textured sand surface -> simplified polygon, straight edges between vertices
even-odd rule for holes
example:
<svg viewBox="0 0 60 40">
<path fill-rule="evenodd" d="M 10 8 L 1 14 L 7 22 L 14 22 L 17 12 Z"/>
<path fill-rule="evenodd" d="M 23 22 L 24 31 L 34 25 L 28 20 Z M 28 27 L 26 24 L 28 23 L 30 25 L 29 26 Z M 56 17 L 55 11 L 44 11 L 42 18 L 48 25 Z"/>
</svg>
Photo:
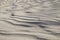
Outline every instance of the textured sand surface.
<svg viewBox="0 0 60 40">
<path fill-rule="evenodd" d="M 60 0 L 0 0 L 0 40 L 60 40 Z"/>
</svg>

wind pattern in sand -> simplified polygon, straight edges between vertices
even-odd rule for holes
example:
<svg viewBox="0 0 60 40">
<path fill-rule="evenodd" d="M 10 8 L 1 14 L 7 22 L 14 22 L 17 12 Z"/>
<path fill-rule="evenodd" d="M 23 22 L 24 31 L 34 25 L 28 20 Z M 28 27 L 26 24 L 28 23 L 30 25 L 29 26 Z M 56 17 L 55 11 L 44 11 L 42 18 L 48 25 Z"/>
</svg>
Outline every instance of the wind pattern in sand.
<svg viewBox="0 0 60 40">
<path fill-rule="evenodd" d="M 60 40 L 60 0 L 0 0 L 0 40 Z"/>
</svg>

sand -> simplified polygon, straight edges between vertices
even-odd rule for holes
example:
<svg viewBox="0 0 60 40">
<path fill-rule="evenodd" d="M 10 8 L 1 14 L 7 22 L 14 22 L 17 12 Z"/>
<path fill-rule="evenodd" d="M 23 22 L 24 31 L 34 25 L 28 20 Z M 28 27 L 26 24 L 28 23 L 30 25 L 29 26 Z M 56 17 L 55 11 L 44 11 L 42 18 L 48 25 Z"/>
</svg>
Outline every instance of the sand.
<svg viewBox="0 0 60 40">
<path fill-rule="evenodd" d="M 41 1 L 37 0 L 37 2 L 33 0 L 24 0 L 26 1 L 22 0 L 1 0 L 3 1 L 0 0 L 0 40 L 60 40 L 60 11 L 59 4 L 60 6 L 59 0 L 52 1 L 54 0 L 51 1 L 47 0 L 48 1 L 44 0 L 46 1 L 42 0 L 39 0 Z M 59 5 L 56 5 L 57 4 Z"/>
</svg>

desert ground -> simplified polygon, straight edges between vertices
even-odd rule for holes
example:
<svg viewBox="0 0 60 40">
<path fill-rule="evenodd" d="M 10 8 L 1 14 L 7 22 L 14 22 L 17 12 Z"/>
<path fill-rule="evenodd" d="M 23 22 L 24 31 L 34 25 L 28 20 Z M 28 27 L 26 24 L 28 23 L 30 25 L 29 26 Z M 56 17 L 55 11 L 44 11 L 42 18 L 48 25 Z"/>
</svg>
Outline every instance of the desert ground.
<svg viewBox="0 0 60 40">
<path fill-rule="evenodd" d="M 0 40 L 60 40 L 60 0 L 0 0 Z"/>
</svg>

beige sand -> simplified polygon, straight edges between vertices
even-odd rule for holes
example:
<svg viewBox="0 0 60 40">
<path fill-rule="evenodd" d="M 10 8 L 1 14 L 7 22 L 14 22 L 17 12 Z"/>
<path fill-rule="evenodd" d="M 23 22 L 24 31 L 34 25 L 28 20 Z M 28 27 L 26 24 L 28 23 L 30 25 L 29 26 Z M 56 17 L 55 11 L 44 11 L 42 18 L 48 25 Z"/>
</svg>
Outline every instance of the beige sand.
<svg viewBox="0 0 60 40">
<path fill-rule="evenodd" d="M 29 2 L 25 4 L 26 3 L 22 3 L 25 1 L 19 0 L 21 1 L 18 0 L 16 3 L 16 0 L 5 0 L 1 1 L 1 0 L 0 1 L 0 2 L 4 4 L 1 4 L 0 8 L 0 40 L 60 40 L 60 9 L 58 5 L 60 4 L 60 3 L 56 6 L 58 7 L 53 8 L 55 7 L 53 5 L 55 4 L 52 5 L 51 1 L 47 1 L 46 3 L 42 3 L 44 2 L 40 3 L 35 3 L 34 0 L 32 1 L 33 0 L 29 0 L 27 1 L 31 1 L 33 2 Z M 16 5 L 13 4 L 12 6 L 13 1 Z M 40 2 L 41 1 L 41 0 L 39 1 L 39 0 L 36 1 L 38 1 Z M 59 2 L 53 1 L 57 3 Z M 11 15 L 14 14 L 14 16 Z M 42 1 L 43 1 L 45 0 L 42 0 Z M 58 1 L 60 0 L 56 0 Z"/>
</svg>

